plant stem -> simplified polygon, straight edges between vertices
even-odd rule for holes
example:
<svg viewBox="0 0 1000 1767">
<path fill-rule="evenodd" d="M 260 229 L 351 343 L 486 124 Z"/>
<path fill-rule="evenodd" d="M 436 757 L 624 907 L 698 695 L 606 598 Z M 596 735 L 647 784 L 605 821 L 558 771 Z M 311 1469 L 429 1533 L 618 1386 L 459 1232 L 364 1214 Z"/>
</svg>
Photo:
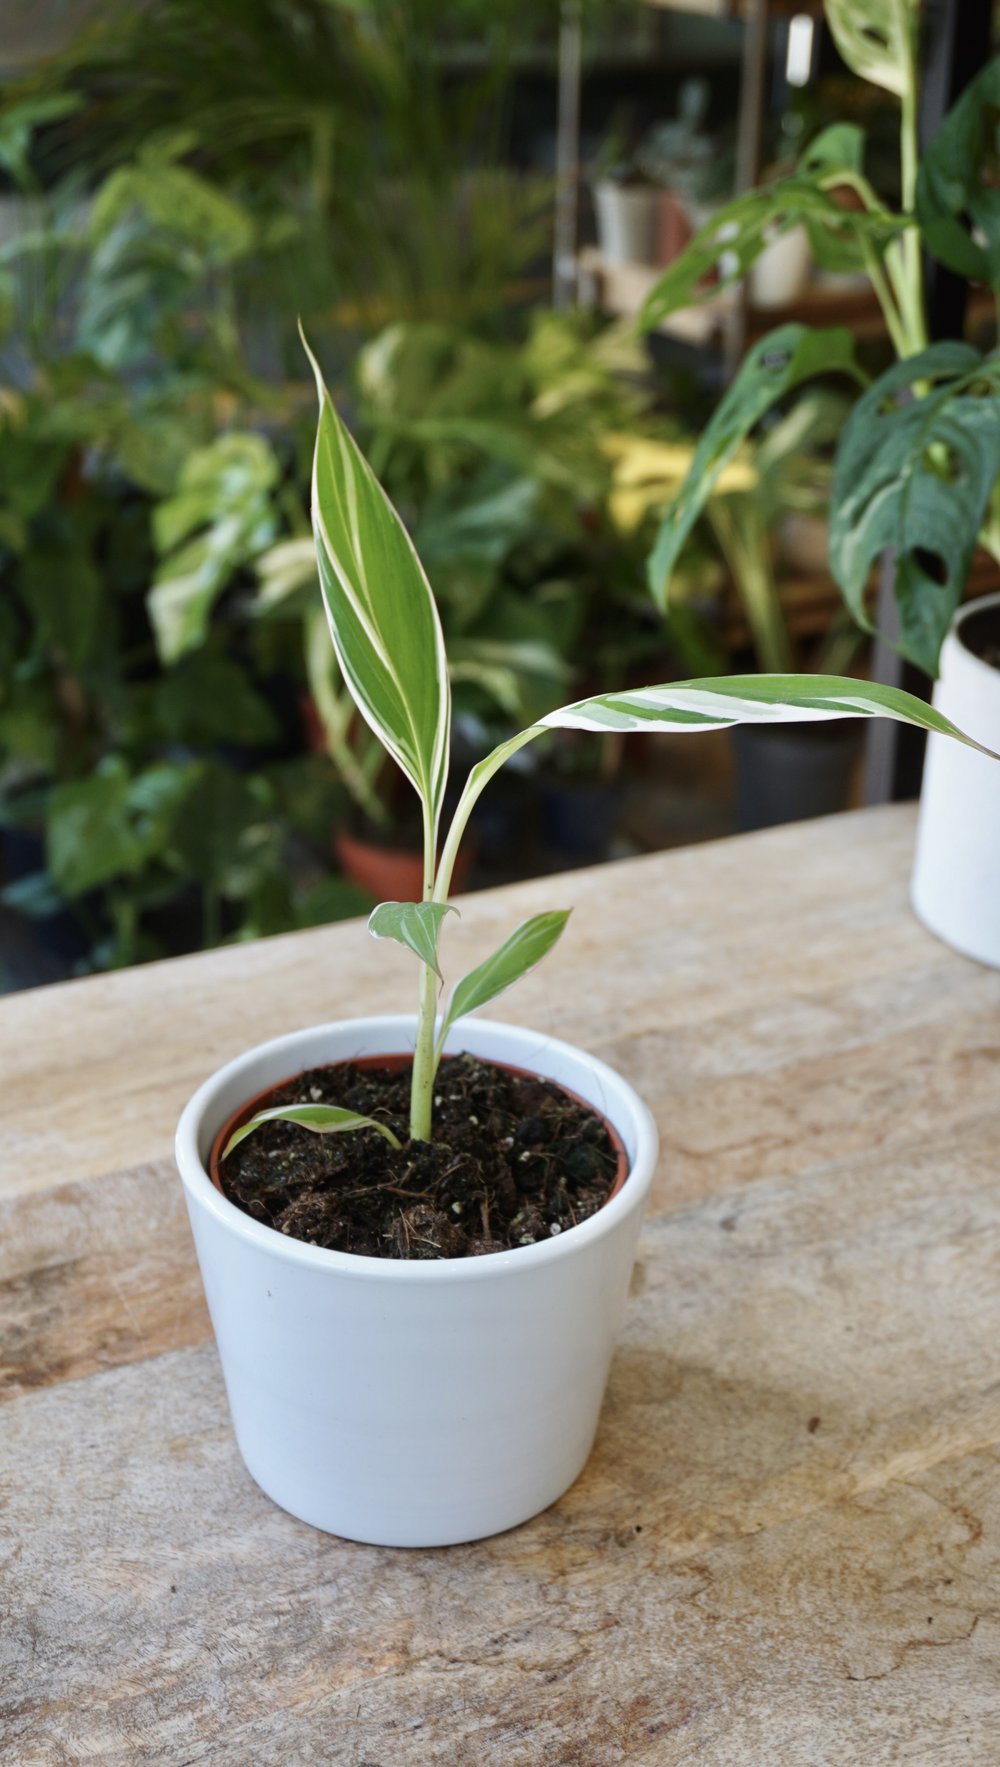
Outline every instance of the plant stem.
<svg viewBox="0 0 1000 1767">
<path fill-rule="evenodd" d="M 903 235 L 901 244 L 904 274 L 897 292 L 910 336 L 910 348 L 906 353 L 914 353 L 926 346 L 927 338 L 923 294 L 923 278 L 920 237 L 915 214 L 918 156 L 916 42 L 918 20 L 915 11 L 908 14 L 904 35 L 905 67 L 901 97 L 900 139 L 901 193 L 903 211 L 911 218 L 912 224 Z"/>
<path fill-rule="evenodd" d="M 921 346 L 911 344 L 906 324 L 893 298 L 893 294 L 873 247 L 866 243 L 863 247 L 866 271 L 880 305 L 889 336 L 898 357 L 903 358 Z M 901 292 L 897 286 L 897 294 Z"/>
<path fill-rule="evenodd" d="M 516 752 L 542 733 L 543 726 L 534 725 L 496 748 L 471 770 L 451 823 L 438 867 L 432 899 L 439 902 L 447 900 L 456 857 L 472 810 L 486 785 L 505 762 Z"/>
<path fill-rule="evenodd" d="M 418 1002 L 417 1027 L 411 1088 L 410 1121 L 411 1140 L 426 1141 L 431 1140 L 433 1093 L 437 1065 L 435 1042 L 437 995 L 437 979 L 434 969 L 422 963 Z M 432 900 L 435 884 L 434 871 L 436 855 L 436 826 L 426 803 L 424 809 L 424 900 Z"/>
</svg>

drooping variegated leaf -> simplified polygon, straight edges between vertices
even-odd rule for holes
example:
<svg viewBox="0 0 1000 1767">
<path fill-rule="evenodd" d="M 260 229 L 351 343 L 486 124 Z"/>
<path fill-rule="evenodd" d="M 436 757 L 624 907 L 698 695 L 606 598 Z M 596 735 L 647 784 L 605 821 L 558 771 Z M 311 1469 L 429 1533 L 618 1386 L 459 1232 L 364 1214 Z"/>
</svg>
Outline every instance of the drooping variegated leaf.
<svg viewBox="0 0 1000 1767">
<path fill-rule="evenodd" d="M 335 650 L 348 687 L 363 716 L 413 785 L 436 829 L 446 782 L 450 723 L 450 692 L 441 627 L 432 592 L 406 530 L 333 405 L 315 360 L 310 354 L 321 406 L 313 470 L 313 519 L 320 578 Z"/>
<path fill-rule="evenodd" d="M 1000 286 L 1000 192 L 996 184 L 997 118 L 1000 107 L 1000 56 L 988 63 L 963 91 L 923 155 L 917 180 L 916 207 L 922 234 L 928 248 L 941 263 L 969 279 Z"/>
<path fill-rule="evenodd" d="M 858 76 L 901 97 L 907 89 L 913 62 L 912 46 L 920 0 L 825 0 L 826 16 L 839 53 L 846 64 Z"/>
<path fill-rule="evenodd" d="M 401 1147 L 399 1140 L 386 1124 L 344 1108 L 320 1104 L 303 1104 L 269 1108 L 257 1113 L 233 1133 L 223 1151 L 223 1160 L 248 1136 L 261 1125 L 273 1121 L 285 1121 L 319 1134 L 354 1132 L 367 1128 L 374 1129 L 395 1148 Z"/>
<path fill-rule="evenodd" d="M 980 748 L 931 706 L 903 690 L 842 676 L 754 674 L 691 680 L 596 696 L 549 713 L 537 728 L 579 729 L 602 733 L 721 728 L 735 724 L 806 721 L 859 716 L 884 716 L 928 730 L 956 736 Z"/>
<path fill-rule="evenodd" d="M 859 378 L 851 332 L 841 327 L 815 331 L 797 323 L 777 328 L 753 346 L 702 433 L 683 486 L 666 511 L 647 568 L 650 587 L 661 608 L 667 605 L 670 579 L 683 546 L 713 492 L 722 471 L 758 422 L 783 396 L 806 380 L 823 373 L 840 372 Z"/>
<path fill-rule="evenodd" d="M 894 551 L 894 591 L 900 615 L 900 650 L 930 674 L 936 673 L 939 650 L 964 587 L 980 527 L 1000 471 L 1000 360 L 983 358 L 970 345 L 943 341 L 887 370 L 860 399 L 844 428 L 838 451 L 830 508 L 830 564 L 854 616 L 866 626 L 865 589 L 871 567 L 888 547 Z"/>
<path fill-rule="evenodd" d="M 440 977 L 437 949 L 441 921 L 448 912 L 459 912 L 451 905 L 439 902 L 423 901 L 419 903 L 405 902 L 386 902 L 377 906 L 369 917 L 368 930 L 376 939 L 390 939 L 409 949 Z"/>
<path fill-rule="evenodd" d="M 957 738 L 985 753 L 992 753 L 961 731 L 931 705 L 900 689 L 842 676 L 766 674 L 707 677 L 594 696 L 548 713 L 540 722 L 498 746 L 471 769 L 447 840 L 442 864 L 452 866 L 458 838 L 473 807 L 488 782 L 512 756 L 548 729 L 571 729 L 596 733 L 687 732 L 725 728 L 731 725 L 805 721 L 850 717 L 884 717 Z"/>
<path fill-rule="evenodd" d="M 494 999 L 541 961 L 562 934 L 571 911 L 551 911 L 534 916 L 522 923 L 494 953 L 458 983 L 453 992 L 441 1026 L 438 1041 L 441 1046 L 452 1023 Z"/>
</svg>

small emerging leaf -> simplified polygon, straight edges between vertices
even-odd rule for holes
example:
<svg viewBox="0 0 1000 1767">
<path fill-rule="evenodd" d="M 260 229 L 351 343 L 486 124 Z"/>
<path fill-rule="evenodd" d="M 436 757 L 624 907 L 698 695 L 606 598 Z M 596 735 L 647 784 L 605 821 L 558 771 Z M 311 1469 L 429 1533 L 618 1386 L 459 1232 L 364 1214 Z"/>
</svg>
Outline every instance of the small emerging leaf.
<svg viewBox="0 0 1000 1767">
<path fill-rule="evenodd" d="M 538 963 L 557 942 L 569 918 L 569 911 L 551 911 L 537 915 L 522 923 L 494 953 L 455 986 L 437 1041 L 440 1047 L 453 1023 L 497 997 Z"/>
<path fill-rule="evenodd" d="M 356 1131 L 367 1128 L 374 1129 L 388 1141 L 392 1147 L 399 1149 L 401 1144 L 393 1132 L 383 1123 L 344 1108 L 319 1104 L 304 1104 L 270 1108 L 257 1113 L 231 1136 L 223 1152 L 223 1160 L 251 1133 L 264 1123 L 277 1120 L 286 1121 L 319 1134 Z"/>
<path fill-rule="evenodd" d="M 459 912 L 452 905 L 438 902 L 425 901 L 420 903 L 404 902 L 386 902 L 378 905 L 371 913 L 368 923 L 369 934 L 378 939 L 391 939 L 409 949 L 441 979 L 441 974 L 438 963 L 437 946 L 441 922 L 448 912 Z"/>
</svg>

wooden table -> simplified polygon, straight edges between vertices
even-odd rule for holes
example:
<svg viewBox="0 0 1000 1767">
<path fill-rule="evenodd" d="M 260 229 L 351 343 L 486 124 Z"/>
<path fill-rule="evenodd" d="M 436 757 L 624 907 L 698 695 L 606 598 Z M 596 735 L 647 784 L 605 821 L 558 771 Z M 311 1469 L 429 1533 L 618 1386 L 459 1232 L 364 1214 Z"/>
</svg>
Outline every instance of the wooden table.
<svg viewBox="0 0 1000 1767">
<path fill-rule="evenodd" d="M 1000 976 L 953 954 L 923 931 L 906 906 L 913 814 L 896 807 L 645 859 L 472 898 L 447 932 L 450 964 L 478 957 L 520 913 L 576 901 L 569 937 L 502 1008 L 592 1049 L 622 1069 L 653 1104 L 663 1137 L 663 1157 L 595 1455 L 575 1488 L 547 1515 L 492 1542 L 434 1551 L 373 1550 L 318 1534 L 271 1506 L 237 1459 L 170 1148 L 175 1117 L 196 1081 L 249 1043 L 316 1019 L 396 1007 L 410 999 L 413 962 L 347 924 L 0 1001 L 6 1115 L 2 1249 L 5 1725 L 0 1757 L 21 1767 L 80 1762 L 373 1767 L 614 1767 L 627 1762 L 725 1767 L 997 1767 L 1000 1743 Z"/>
</svg>

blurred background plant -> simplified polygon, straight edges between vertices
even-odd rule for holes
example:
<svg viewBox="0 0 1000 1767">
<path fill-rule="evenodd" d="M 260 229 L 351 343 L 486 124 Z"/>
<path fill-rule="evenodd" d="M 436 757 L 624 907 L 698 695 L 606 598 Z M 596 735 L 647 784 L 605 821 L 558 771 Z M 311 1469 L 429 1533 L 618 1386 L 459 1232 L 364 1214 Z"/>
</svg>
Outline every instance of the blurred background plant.
<svg viewBox="0 0 1000 1767">
<path fill-rule="evenodd" d="M 565 17 L 555 0 L 393 0 L 158 0 L 85 0 L 66 46 L 34 58 L 0 103 L 0 793 L 6 903 L 45 936 L 53 974 L 270 932 L 357 910 L 382 886 L 356 857 L 359 842 L 406 855 L 409 806 L 345 697 L 319 617 L 308 517 L 313 400 L 295 327 L 301 317 L 339 403 L 412 531 L 440 600 L 454 675 L 456 767 L 560 701 L 614 684 L 736 667 L 843 666 L 850 646 L 824 563 L 832 443 L 845 408 L 827 388 L 743 445 L 673 557 L 665 605 L 650 598 L 646 565 L 665 506 L 676 496 L 719 390 L 719 353 L 644 337 L 600 311 L 552 310 L 557 40 Z M 577 192 L 614 182 L 655 188 L 671 254 L 732 187 L 740 26 L 586 0 L 587 62 Z M 580 746 L 565 732 L 506 777 L 479 829 L 478 882 L 727 830 L 732 817 L 725 743 L 640 757 L 618 738 Z M 777 179 L 823 125 L 863 114 L 876 147 L 885 119 L 842 69 L 766 107 L 763 154 Z M 664 814 L 650 812 L 653 765 L 666 778 Z"/>
</svg>

